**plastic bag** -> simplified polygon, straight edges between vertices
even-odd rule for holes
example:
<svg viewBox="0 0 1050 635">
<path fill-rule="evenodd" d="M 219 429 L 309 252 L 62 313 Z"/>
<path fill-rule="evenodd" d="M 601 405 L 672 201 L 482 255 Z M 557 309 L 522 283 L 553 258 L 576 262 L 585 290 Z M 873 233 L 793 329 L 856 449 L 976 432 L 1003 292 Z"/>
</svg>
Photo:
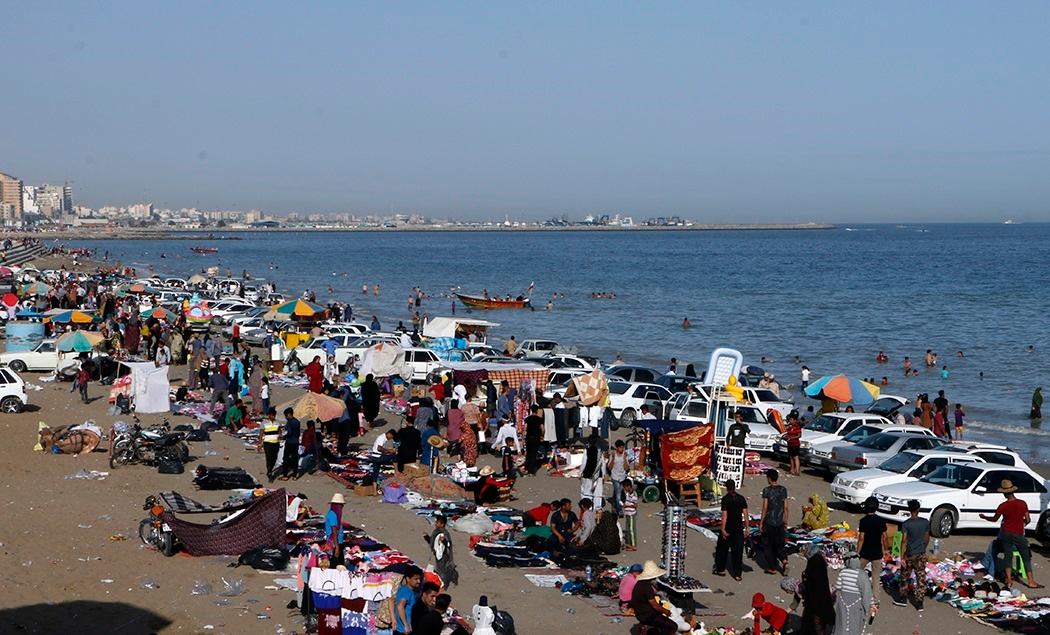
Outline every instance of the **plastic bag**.
<svg viewBox="0 0 1050 635">
<path fill-rule="evenodd" d="M 461 517 L 452 523 L 452 528 L 457 531 L 474 535 L 478 535 L 490 533 L 493 529 L 495 523 L 484 514 L 480 512 Z"/>
<path fill-rule="evenodd" d="M 103 471 L 81 469 L 64 477 L 65 480 L 103 480 L 109 475 L 108 472 L 101 472 Z"/>
<path fill-rule="evenodd" d="M 228 580 L 225 578 L 220 578 L 224 589 L 217 594 L 222 597 L 235 597 L 245 593 L 244 583 L 241 579 Z"/>
<path fill-rule="evenodd" d="M 191 592 L 192 595 L 210 595 L 213 591 L 212 586 L 207 581 L 201 580 L 195 580 L 192 587 Z"/>
</svg>

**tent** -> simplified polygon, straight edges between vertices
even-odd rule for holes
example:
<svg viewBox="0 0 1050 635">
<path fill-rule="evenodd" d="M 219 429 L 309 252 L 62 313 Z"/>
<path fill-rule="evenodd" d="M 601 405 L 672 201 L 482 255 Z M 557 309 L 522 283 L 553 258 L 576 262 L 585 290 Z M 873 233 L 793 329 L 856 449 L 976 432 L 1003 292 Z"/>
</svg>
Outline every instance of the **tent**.
<svg viewBox="0 0 1050 635">
<path fill-rule="evenodd" d="M 158 367 L 152 362 L 120 362 L 131 370 L 131 395 L 137 413 L 166 413 L 170 411 L 170 385 L 167 365 Z"/>
<path fill-rule="evenodd" d="M 405 360 L 404 348 L 396 344 L 388 343 L 380 343 L 368 349 L 363 353 L 360 367 L 359 376 L 365 376 L 370 374 L 376 377 L 382 377 L 399 376 L 407 380 L 413 376 L 413 369 Z"/>
<path fill-rule="evenodd" d="M 447 317 L 433 317 L 424 324 L 422 333 L 423 337 L 430 338 L 446 337 L 451 338 L 465 338 L 468 333 L 475 333 L 480 341 L 484 341 L 487 329 L 491 327 L 499 326 L 499 324 L 485 320 L 467 318 Z"/>
</svg>

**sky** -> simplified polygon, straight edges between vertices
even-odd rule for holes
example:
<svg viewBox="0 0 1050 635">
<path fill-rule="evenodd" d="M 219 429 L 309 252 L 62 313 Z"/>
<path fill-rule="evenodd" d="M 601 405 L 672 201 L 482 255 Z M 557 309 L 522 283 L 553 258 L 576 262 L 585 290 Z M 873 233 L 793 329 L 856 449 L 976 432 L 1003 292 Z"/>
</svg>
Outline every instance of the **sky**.
<svg viewBox="0 0 1050 635">
<path fill-rule="evenodd" d="M 73 181 L 77 203 L 93 206 L 151 201 L 158 206 L 291 212 L 413 213 L 463 219 L 581 217 L 586 214 L 679 215 L 705 222 L 902 222 L 1050 220 L 1050 2 L 518 2 L 182 2 L 173 3 L 109 2 L 22 2 L 8 6 L 0 23 L 0 47 L 6 78 L 0 86 L 0 170 L 31 183 Z"/>
</svg>

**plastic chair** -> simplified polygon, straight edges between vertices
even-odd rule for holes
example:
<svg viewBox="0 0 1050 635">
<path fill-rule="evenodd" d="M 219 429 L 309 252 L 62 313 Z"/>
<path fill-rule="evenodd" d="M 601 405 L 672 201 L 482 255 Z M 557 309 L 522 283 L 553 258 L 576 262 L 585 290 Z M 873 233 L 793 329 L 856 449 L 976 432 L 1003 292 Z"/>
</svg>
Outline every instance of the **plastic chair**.
<svg viewBox="0 0 1050 635">
<path fill-rule="evenodd" d="M 891 550 L 891 554 L 895 557 L 900 557 L 902 553 L 903 537 L 903 532 L 899 531 L 893 535 L 892 539 Z"/>
</svg>

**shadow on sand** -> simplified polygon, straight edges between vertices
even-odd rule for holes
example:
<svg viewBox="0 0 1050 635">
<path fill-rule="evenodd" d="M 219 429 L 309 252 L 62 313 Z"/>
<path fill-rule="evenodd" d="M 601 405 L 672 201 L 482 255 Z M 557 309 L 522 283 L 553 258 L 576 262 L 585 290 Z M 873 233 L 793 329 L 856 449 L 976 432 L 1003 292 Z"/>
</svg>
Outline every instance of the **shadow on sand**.
<svg viewBox="0 0 1050 635">
<path fill-rule="evenodd" d="M 50 604 L 36 604 L 0 610 L 0 633 L 8 634 L 27 633 L 75 633 L 79 635 L 87 635 L 119 633 L 129 635 L 152 635 L 172 624 L 171 620 L 149 610 L 118 602 L 82 601 L 69 601 Z"/>
</svg>

